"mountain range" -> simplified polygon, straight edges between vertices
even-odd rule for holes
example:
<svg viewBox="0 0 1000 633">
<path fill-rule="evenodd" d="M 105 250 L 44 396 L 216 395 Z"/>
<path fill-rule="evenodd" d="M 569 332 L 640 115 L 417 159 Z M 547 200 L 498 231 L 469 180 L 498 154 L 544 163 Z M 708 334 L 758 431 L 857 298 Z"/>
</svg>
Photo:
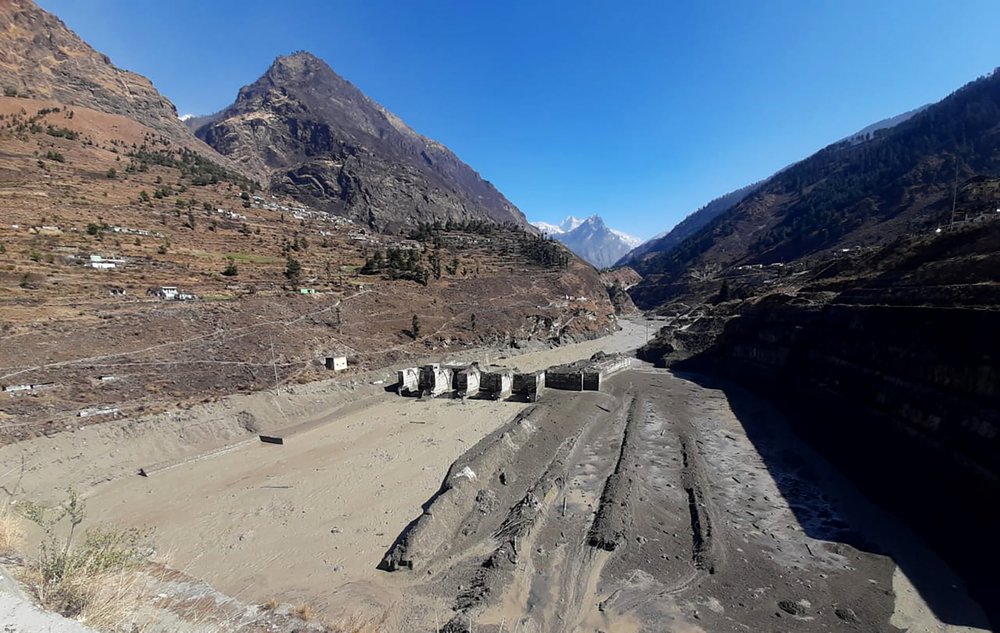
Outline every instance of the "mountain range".
<svg viewBox="0 0 1000 633">
<path fill-rule="evenodd" d="M 221 113 L 181 121 L 173 104 L 145 77 L 118 67 L 31 0 L 4 0 L 0 8 L 0 251 L 10 263 L 0 274 L 4 337 L 32 333 L 0 356 L 0 369 L 33 365 L 31 358 L 48 358 L 54 363 L 25 373 L 19 380 L 61 385 L 37 400 L 13 402 L 2 414 L 18 417 L 18 425 L 0 427 L 0 442 L 37 435 L 56 416 L 73 416 L 93 398 L 92 368 L 76 361 L 100 354 L 112 360 L 142 349 L 144 361 L 99 394 L 100 402 L 130 415 L 205 397 L 324 377 L 316 358 L 334 349 L 351 356 L 353 365 L 374 369 L 437 350 L 591 338 L 615 328 L 615 309 L 598 272 L 558 242 L 542 239 L 513 204 L 444 146 L 416 133 L 308 52 L 278 58 Z M 259 356 L 272 341 L 283 357 L 277 372 L 231 371 L 232 363 L 254 368 L 275 359 Z M 67 302 L 89 306 L 101 319 L 65 312 Z M 181 289 L 186 301 L 158 301 L 163 288 Z M 165 376 L 158 368 L 168 361 L 176 370 Z"/>
<path fill-rule="evenodd" d="M 561 242 L 586 261 L 599 269 L 610 267 L 623 256 L 642 243 L 641 239 L 612 228 L 608 227 L 600 216 L 596 214 L 585 219 L 569 216 L 557 225 L 540 221 L 531 223 L 545 234 Z"/>
</svg>

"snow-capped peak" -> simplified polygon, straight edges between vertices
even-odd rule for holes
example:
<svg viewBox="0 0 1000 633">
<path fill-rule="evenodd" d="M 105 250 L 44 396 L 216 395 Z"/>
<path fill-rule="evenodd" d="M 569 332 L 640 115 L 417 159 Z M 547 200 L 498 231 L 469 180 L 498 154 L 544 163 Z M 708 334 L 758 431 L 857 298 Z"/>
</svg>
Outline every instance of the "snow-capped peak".
<svg viewBox="0 0 1000 633">
<path fill-rule="evenodd" d="M 575 229 L 586 221 L 574 216 L 567 216 L 564 220 L 557 225 L 541 221 L 530 223 L 535 227 L 550 235 L 557 235 L 569 232 Z"/>
<path fill-rule="evenodd" d="M 618 230 L 608 227 L 600 216 L 596 214 L 583 219 L 570 215 L 557 225 L 545 222 L 532 222 L 534 226 L 563 243 L 584 259 L 599 268 L 609 266 L 622 256 L 640 244 L 642 240 Z"/>
<path fill-rule="evenodd" d="M 545 222 L 541 221 L 537 222 L 532 222 L 531 224 L 545 233 L 549 235 L 554 235 L 564 233 L 560 226 Z"/>
<path fill-rule="evenodd" d="M 634 248 L 642 244 L 644 240 L 626 233 L 609 227 L 610 231 L 617 236 L 630 247 Z"/>
</svg>

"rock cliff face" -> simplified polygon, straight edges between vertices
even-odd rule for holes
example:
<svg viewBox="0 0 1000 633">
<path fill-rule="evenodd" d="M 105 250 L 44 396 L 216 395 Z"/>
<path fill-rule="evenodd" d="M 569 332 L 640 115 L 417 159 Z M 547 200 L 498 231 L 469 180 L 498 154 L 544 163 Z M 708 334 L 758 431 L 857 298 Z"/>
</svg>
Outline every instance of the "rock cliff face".
<svg viewBox="0 0 1000 633">
<path fill-rule="evenodd" d="M 249 167 L 277 191 L 289 194 L 315 207 L 362 222 L 383 232 L 432 221 L 484 220 L 528 226 L 522 213 L 491 185 L 445 147 L 414 132 L 399 119 L 334 72 L 325 62 L 306 52 L 278 58 L 261 79 L 241 89 L 235 103 L 222 112 L 200 121 L 196 134 L 221 153 Z"/>
<path fill-rule="evenodd" d="M 0 6 L 0 85 L 8 96 L 22 96 L 87 107 L 103 112 L 123 115 L 146 125 L 174 139 L 191 138 L 190 134 L 179 120 L 174 105 L 156 90 L 146 77 L 115 67 L 107 56 L 96 51 L 65 26 L 61 20 L 40 8 L 29 0 L 4 0 Z"/>
<path fill-rule="evenodd" d="M 731 321 L 710 352 L 681 363 L 680 367 L 710 368 L 759 390 L 784 406 L 796 431 L 827 453 L 870 497 L 902 517 L 961 572 L 983 607 L 996 604 L 989 598 L 1000 594 L 995 568 L 1000 562 L 1000 550 L 995 537 L 1000 527 L 995 505 L 1000 493 L 1000 337 L 990 335 L 1000 327 L 1000 313 L 994 310 L 925 306 L 830 305 L 814 306 L 765 302 Z M 994 624 L 1000 619 L 1000 608 L 991 607 Z"/>
<path fill-rule="evenodd" d="M 1000 495 L 1000 361 L 1000 286 L 995 281 L 996 264 L 1000 261 L 1000 221 L 989 219 L 950 229 L 939 236 L 901 243 L 855 260 L 842 259 L 815 273 L 808 286 L 793 294 L 775 293 L 756 300 L 726 302 L 704 308 L 703 322 L 714 319 L 722 333 L 693 356 L 673 366 L 717 372 L 760 390 L 785 408 L 795 429 L 828 454 L 868 495 L 895 511 L 935 546 L 964 575 L 985 606 L 1000 590 L 995 571 L 1000 555 L 995 536 L 1000 526 L 994 507 Z M 646 351 L 657 360 L 688 340 L 677 333 L 662 333 L 657 344 Z"/>
</svg>

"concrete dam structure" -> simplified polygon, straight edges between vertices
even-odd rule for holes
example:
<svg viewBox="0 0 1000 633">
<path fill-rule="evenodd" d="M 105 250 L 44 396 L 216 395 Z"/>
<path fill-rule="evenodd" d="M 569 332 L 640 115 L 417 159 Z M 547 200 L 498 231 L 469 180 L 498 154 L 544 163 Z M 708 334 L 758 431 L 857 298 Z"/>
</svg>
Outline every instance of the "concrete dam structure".
<svg viewBox="0 0 1000 633">
<path fill-rule="evenodd" d="M 574 391 L 599 391 L 603 380 L 629 366 L 629 358 L 622 355 L 615 355 L 609 356 L 599 352 L 588 360 L 583 360 L 550 368 L 546 373 L 545 386 L 554 389 Z"/>
<path fill-rule="evenodd" d="M 397 371 L 397 392 L 403 396 L 425 396 L 434 397 L 450 394 L 466 397 L 476 397 L 498 399 L 513 397 L 529 402 L 536 402 L 543 394 L 546 388 L 574 391 L 600 391 L 603 380 L 630 366 L 630 360 L 627 356 L 598 353 L 588 359 L 552 367 L 547 370 L 521 373 L 509 368 L 483 368 L 479 363 L 442 365 L 435 363 L 416 368 L 407 368 Z"/>
</svg>

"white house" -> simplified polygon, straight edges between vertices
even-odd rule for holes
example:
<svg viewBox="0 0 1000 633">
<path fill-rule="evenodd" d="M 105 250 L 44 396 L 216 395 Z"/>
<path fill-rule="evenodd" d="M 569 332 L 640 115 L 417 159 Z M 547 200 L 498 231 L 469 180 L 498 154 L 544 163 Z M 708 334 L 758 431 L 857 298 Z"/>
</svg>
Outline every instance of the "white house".
<svg viewBox="0 0 1000 633">
<path fill-rule="evenodd" d="M 160 286 L 162 287 L 150 289 L 149 294 L 168 300 L 173 300 L 177 298 L 178 294 L 178 288 L 173 286 Z"/>
</svg>

